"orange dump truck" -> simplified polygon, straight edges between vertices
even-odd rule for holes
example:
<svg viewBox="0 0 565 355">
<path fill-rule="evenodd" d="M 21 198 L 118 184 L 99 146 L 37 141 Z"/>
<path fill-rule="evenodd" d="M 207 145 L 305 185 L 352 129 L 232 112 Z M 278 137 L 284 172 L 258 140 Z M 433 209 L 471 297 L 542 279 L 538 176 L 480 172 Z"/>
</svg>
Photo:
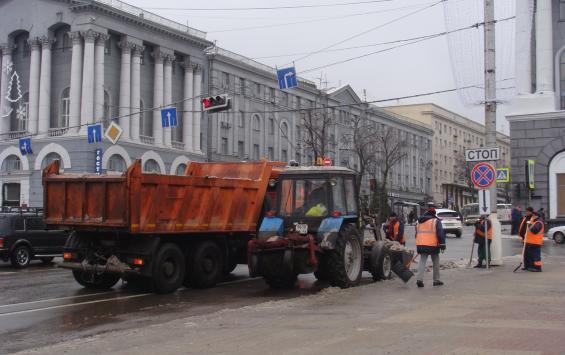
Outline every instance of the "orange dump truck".
<svg viewBox="0 0 565 355">
<path fill-rule="evenodd" d="M 86 287 L 97 288 L 111 288 L 121 278 L 133 283 L 150 284 L 156 292 L 171 293 L 183 284 L 189 284 L 193 287 L 211 287 L 225 274 L 231 272 L 238 263 L 246 263 L 246 244 L 255 234 L 265 209 L 264 200 L 269 188 L 269 180 L 278 176 L 284 164 L 271 162 L 241 163 L 190 163 L 183 177 L 142 173 L 139 159 L 121 175 L 84 175 L 59 173 L 59 162 L 55 161 L 43 171 L 44 199 L 44 217 L 47 224 L 73 230 L 65 246 L 64 260 L 59 267 L 71 269 L 77 282 Z"/>
</svg>

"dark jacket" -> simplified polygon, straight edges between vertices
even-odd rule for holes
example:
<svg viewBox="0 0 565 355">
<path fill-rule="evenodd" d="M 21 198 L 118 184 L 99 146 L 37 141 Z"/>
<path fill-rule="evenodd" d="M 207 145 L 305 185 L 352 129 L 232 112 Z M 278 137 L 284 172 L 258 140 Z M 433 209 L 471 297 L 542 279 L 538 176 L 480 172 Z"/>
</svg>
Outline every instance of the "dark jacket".
<svg viewBox="0 0 565 355">
<path fill-rule="evenodd" d="M 527 227 L 527 221 L 529 221 L 531 217 L 532 216 L 524 216 L 520 224 L 518 234 L 519 232 L 519 235 L 522 239 L 525 238 L 526 231 Z"/>
<path fill-rule="evenodd" d="M 474 243 L 483 244 L 485 239 L 484 236 L 482 237 L 477 234 L 478 229 L 480 229 L 484 234 L 484 223 L 480 220 L 475 223 L 474 242 Z M 486 219 L 487 223 L 487 229 L 491 229 L 492 227 L 492 222 L 488 219 Z"/>
<path fill-rule="evenodd" d="M 423 223 L 433 218 L 437 219 L 436 228 L 436 232 L 440 246 L 434 247 L 428 246 L 417 246 L 417 254 L 437 254 L 440 252 L 440 248 L 441 244 L 445 246 L 445 234 L 442 225 L 441 221 L 435 216 L 426 213 L 418 219 L 418 223 Z"/>
</svg>

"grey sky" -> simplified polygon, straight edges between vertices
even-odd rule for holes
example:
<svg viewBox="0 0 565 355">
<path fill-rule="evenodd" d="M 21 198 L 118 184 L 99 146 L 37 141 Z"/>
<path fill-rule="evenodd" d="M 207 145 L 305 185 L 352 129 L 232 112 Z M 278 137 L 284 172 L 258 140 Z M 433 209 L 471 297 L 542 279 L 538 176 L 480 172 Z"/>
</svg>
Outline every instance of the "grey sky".
<svg viewBox="0 0 565 355">
<path fill-rule="evenodd" d="M 354 35 L 433 4 L 438 0 L 396 0 L 385 2 L 343 6 L 298 9 L 247 11 L 192 11 L 153 9 L 158 7 L 210 9 L 212 5 L 210 1 L 194 0 L 189 1 L 175 0 L 125 0 L 130 3 L 195 28 L 208 32 L 208 39 L 217 41 L 218 45 L 251 58 L 316 51 Z M 375 55 L 303 74 L 307 78 L 319 83 L 322 76 L 322 86 L 334 87 L 343 84 L 350 84 L 362 99 L 366 93 L 367 100 L 383 99 L 455 88 L 446 36 L 444 36 Z M 334 48 L 360 46 L 438 33 L 445 30 L 443 5 L 439 4 L 391 24 L 387 25 L 339 45 Z M 386 48 L 395 45 L 383 45 L 371 47 L 320 53 L 298 61 L 300 54 L 275 58 L 262 58 L 258 60 L 269 65 L 283 67 L 294 60 L 298 72 Z M 433 102 L 482 123 L 484 119 L 483 107 L 464 105 L 456 92 L 389 102 L 386 105 L 428 102 Z M 354 0 L 241 0 L 237 1 L 217 0 L 213 2 L 213 8 L 289 6 L 349 2 Z M 505 105 L 499 108 L 498 129 L 508 133 L 508 125 L 504 117 Z M 286 23 L 295 23 L 284 26 L 244 29 Z M 449 0 L 465 2 L 481 0 Z"/>
</svg>

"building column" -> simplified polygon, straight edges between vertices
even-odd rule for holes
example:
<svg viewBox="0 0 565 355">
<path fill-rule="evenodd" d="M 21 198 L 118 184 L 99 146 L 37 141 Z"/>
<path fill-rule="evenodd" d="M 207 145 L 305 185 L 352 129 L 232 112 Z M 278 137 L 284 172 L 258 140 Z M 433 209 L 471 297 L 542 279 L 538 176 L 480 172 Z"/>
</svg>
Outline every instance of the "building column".
<svg viewBox="0 0 565 355">
<path fill-rule="evenodd" d="M 105 42 L 109 39 L 109 35 L 105 34 L 99 34 L 95 42 L 94 77 L 94 121 L 104 121 L 105 117 L 104 116 L 105 111 L 104 104 L 104 72 Z"/>
<path fill-rule="evenodd" d="M 119 101 L 119 124 L 123 131 L 122 137 L 126 139 L 130 139 L 130 123 L 131 117 L 129 116 L 131 111 L 130 107 L 131 101 L 131 76 L 132 72 L 131 65 L 131 50 L 134 44 L 130 42 L 124 41 L 119 43 L 121 50 L 120 84 Z"/>
<path fill-rule="evenodd" d="M 152 54 L 154 58 L 154 81 L 153 110 L 153 135 L 154 141 L 156 145 L 163 145 L 163 128 L 161 122 L 161 117 L 160 108 L 163 104 L 163 65 L 164 53 L 157 51 Z"/>
<path fill-rule="evenodd" d="M 5 99 L 12 68 L 12 53 L 16 46 L 12 44 L 4 44 L 0 46 L 0 50 L 2 51 L 2 66 L 0 88 L 0 133 L 8 133 L 10 130 L 10 107 L 9 102 Z"/>
<path fill-rule="evenodd" d="M 552 28 L 553 24 L 552 17 L 552 0 L 537 0 L 537 7 L 535 19 L 536 53 L 536 93 L 550 92 L 554 92 L 553 79 L 553 33 Z"/>
<path fill-rule="evenodd" d="M 144 48 L 143 46 L 135 45 L 132 49 L 131 78 L 131 97 L 130 106 L 132 111 L 134 112 L 131 117 L 131 128 L 130 132 L 132 140 L 139 142 L 140 130 L 140 118 L 141 116 L 139 112 L 140 108 L 140 103 L 141 97 L 140 92 L 141 58 Z"/>
<path fill-rule="evenodd" d="M 183 95 L 184 99 L 183 104 L 182 124 L 183 132 L 183 142 L 186 151 L 193 151 L 193 126 L 194 116 L 192 111 L 195 105 L 194 103 L 200 103 L 200 99 L 194 99 L 193 80 L 194 82 L 193 69 L 192 64 L 188 58 L 182 63 L 184 70 L 184 88 Z"/>
<path fill-rule="evenodd" d="M 82 56 L 82 37 L 80 32 L 69 32 L 69 36 L 72 40 L 71 78 L 70 81 L 70 92 L 69 97 L 70 101 L 69 116 L 69 129 L 68 134 L 72 135 L 79 132 L 81 120 L 80 118 L 81 114 L 81 102 L 82 80 L 82 67 L 83 63 Z"/>
<path fill-rule="evenodd" d="M 41 41 L 42 48 L 41 59 L 41 68 L 40 72 L 39 95 L 38 133 L 41 135 L 47 135 L 50 127 L 50 114 L 51 92 L 51 47 L 54 41 L 54 40 L 42 36 Z"/>
<path fill-rule="evenodd" d="M 166 55 L 164 58 L 164 70 L 163 79 L 164 83 L 163 92 L 163 105 L 168 106 L 172 106 L 172 66 L 174 59 L 174 55 Z M 169 127 L 164 129 L 164 142 L 165 146 L 171 147 L 173 127 Z"/>
<path fill-rule="evenodd" d="M 81 33 L 84 39 L 83 77 L 82 78 L 81 103 L 81 118 L 80 123 L 81 125 L 80 132 L 86 132 L 86 125 L 93 122 L 94 118 L 94 56 L 95 58 L 94 43 L 99 33 L 89 30 Z"/>
<path fill-rule="evenodd" d="M 41 44 L 40 39 L 36 37 L 37 38 L 30 38 L 28 42 L 31 48 L 30 68 L 29 85 L 28 117 L 28 131 L 32 134 L 37 134 L 38 130 L 39 102 L 39 88 L 41 65 Z"/>
<path fill-rule="evenodd" d="M 515 47 L 516 69 L 515 73 L 516 77 L 516 87 L 518 95 L 523 95 L 530 94 L 532 89 L 531 56 L 531 6 L 532 6 L 531 2 L 526 0 L 516 2 L 516 20 L 515 18 L 516 30 Z"/>
<path fill-rule="evenodd" d="M 193 130 L 193 151 L 201 154 L 200 144 L 201 122 L 202 108 L 200 103 L 201 99 L 202 91 L 202 66 L 199 64 L 194 64 L 194 68 L 195 72 L 194 77 L 194 92 L 195 100 L 193 100 L 194 113 Z M 209 145 L 213 142 L 208 142 Z"/>
</svg>

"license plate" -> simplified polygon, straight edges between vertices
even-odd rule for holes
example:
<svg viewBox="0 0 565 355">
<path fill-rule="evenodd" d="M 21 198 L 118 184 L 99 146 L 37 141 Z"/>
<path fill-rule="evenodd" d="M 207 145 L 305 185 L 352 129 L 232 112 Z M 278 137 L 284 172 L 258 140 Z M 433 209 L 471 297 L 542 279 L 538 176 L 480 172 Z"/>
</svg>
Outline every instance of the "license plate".
<svg viewBox="0 0 565 355">
<path fill-rule="evenodd" d="M 308 225 L 306 224 L 296 224 L 295 227 L 296 232 L 304 235 L 308 233 Z"/>
</svg>

